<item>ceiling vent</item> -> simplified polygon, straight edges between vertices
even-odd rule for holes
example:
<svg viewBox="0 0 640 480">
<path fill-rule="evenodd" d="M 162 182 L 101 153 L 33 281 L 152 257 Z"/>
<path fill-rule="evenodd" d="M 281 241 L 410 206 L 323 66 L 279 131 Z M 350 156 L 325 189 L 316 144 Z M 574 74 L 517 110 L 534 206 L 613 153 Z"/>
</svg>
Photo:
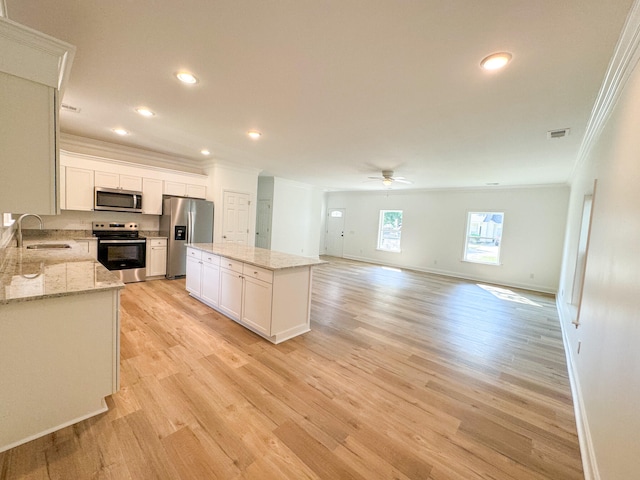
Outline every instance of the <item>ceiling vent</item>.
<svg viewBox="0 0 640 480">
<path fill-rule="evenodd" d="M 547 132 L 547 138 L 550 139 L 562 138 L 569 135 L 570 131 L 570 128 L 565 128 L 563 129 L 551 130 Z"/>
<path fill-rule="evenodd" d="M 61 105 L 61 109 L 68 112 L 75 113 L 79 113 L 81 109 L 68 104 L 62 103 Z"/>
</svg>

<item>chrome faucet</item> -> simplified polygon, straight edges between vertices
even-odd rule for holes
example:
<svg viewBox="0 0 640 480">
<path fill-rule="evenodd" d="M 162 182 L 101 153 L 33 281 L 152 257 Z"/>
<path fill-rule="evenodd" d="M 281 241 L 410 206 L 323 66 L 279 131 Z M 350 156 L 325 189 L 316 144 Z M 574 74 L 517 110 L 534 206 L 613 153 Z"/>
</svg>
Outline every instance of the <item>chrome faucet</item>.
<svg viewBox="0 0 640 480">
<path fill-rule="evenodd" d="M 25 217 L 32 216 L 38 219 L 40 223 L 40 230 L 44 229 L 43 228 L 43 221 L 41 217 L 39 215 L 35 214 L 28 214 L 28 213 L 20 216 L 17 223 L 18 223 L 17 246 L 18 247 L 22 247 L 23 245 L 22 232 L 22 222 Z"/>
</svg>

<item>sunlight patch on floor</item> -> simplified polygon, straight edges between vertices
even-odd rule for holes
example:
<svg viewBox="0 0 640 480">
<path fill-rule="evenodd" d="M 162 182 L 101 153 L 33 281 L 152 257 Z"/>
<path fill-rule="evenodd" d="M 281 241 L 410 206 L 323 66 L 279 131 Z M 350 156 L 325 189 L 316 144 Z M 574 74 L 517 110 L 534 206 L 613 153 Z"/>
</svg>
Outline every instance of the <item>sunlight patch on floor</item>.
<svg viewBox="0 0 640 480">
<path fill-rule="evenodd" d="M 519 303 L 531 305 L 541 307 L 541 305 L 525 297 L 506 288 L 493 286 L 489 285 L 477 284 L 479 287 L 492 294 L 499 299 Z"/>
</svg>

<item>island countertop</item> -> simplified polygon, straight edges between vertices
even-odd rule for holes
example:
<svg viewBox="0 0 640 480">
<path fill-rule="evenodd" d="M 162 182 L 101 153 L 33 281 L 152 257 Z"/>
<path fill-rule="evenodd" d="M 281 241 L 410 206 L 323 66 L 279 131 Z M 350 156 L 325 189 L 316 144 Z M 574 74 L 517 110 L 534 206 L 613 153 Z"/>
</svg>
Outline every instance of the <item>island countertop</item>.
<svg viewBox="0 0 640 480">
<path fill-rule="evenodd" d="M 322 260 L 279 252 L 261 248 L 242 245 L 218 243 L 196 243 L 194 244 L 187 244 L 187 247 L 194 248 L 209 253 L 225 257 L 245 263 L 264 268 L 268 270 L 277 270 L 324 264 L 328 263 Z"/>
<path fill-rule="evenodd" d="M 124 288 L 123 284 L 118 277 L 93 258 L 78 244 L 72 240 L 51 242 L 25 242 L 25 247 L 7 247 L 1 252 L 0 265 L 0 305 L 22 301 L 27 301 L 106 290 Z M 68 243 L 72 248 L 56 249 L 26 249 L 30 243 Z"/>
</svg>

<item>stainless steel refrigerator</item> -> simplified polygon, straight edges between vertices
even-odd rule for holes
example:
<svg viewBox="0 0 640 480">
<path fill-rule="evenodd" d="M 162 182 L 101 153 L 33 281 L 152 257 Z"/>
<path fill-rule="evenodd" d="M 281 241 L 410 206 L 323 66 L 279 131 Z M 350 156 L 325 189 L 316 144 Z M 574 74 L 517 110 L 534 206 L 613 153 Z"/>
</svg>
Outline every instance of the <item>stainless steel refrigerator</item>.
<svg viewBox="0 0 640 480">
<path fill-rule="evenodd" d="M 163 195 L 163 213 L 160 219 L 160 235 L 168 238 L 167 259 L 167 270 L 166 277 L 172 279 L 186 274 L 186 243 L 213 243 L 213 221 L 214 205 L 211 201 Z"/>
</svg>

